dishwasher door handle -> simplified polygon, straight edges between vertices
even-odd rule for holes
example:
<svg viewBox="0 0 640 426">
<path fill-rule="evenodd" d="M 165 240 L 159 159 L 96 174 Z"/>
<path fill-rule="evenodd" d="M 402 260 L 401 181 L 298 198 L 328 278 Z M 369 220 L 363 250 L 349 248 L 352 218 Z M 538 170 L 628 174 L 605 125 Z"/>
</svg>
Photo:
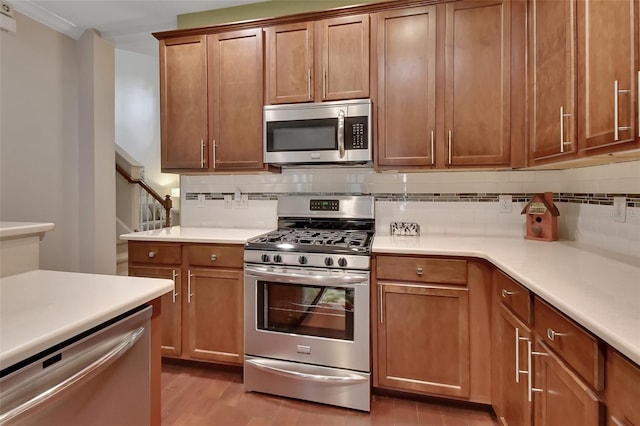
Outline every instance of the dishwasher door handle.
<svg viewBox="0 0 640 426">
<path fill-rule="evenodd" d="M 70 377 L 55 385 L 18 406 L 0 415 L 0 424 L 3 424 L 59 396 L 65 391 L 70 388 L 90 380 L 101 373 L 134 346 L 144 333 L 144 327 L 139 327 L 115 339 L 116 343 L 102 356 Z"/>
</svg>

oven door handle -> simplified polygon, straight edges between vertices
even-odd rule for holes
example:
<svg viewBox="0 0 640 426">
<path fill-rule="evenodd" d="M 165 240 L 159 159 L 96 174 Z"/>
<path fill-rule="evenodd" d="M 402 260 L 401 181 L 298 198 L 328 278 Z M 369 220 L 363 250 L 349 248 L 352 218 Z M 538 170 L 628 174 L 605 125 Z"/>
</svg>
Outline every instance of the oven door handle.
<svg viewBox="0 0 640 426">
<path fill-rule="evenodd" d="M 247 276 L 260 279 L 265 279 L 276 282 L 299 284 L 320 285 L 368 285 L 368 277 L 364 276 L 351 276 L 347 275 L 337 276 L 313 275 L 306 275 L 287 272 L 274 272 L 246 267 L 246 272 Z"/>
<path fill-rule="evenodd" d="M 306 373 L 279 368 L 274 365 L 268 365 L 270 364 L 274 364 L 278 361 L 259 359 L 249 359 L 244 361 L 259 369 L 264 370 L 279 375 L 287 377 L 292 377 L 296 378 L 328 385 L 340 385 L 364 382 L 368 381 L 368 378 L 352 374 L 347 374 L 343 376 L 335 376 Z"/>
</svg>

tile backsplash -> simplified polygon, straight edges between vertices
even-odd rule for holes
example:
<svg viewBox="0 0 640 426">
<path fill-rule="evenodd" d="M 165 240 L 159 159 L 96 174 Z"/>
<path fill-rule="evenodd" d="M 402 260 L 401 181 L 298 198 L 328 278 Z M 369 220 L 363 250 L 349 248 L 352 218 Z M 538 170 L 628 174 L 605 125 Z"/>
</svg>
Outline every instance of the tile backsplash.
<svg viewBox="0 0 640 426">
<path fill-rule="evenodd" d="M 559 234 L 561 239 L 577 241 L 585 245 L 640 259 L 640 160 L 622 163 L 576 169 L 539 171 L 456 171 L 413 173 L 377 173 L 368 168 L 308 169 L 286 169 L 280 174 L 181 176 L 181 222 L 183 226 L 211 226 L 272 228 L 276 226 L 277 196 L 285 194 L 305 193 L 320 194 L 373 194 L 376 198 L 376 232 L 389 232 L 391 222 L 411 222 L 419 224 L 422 236 L 432 233 L 516 236 L 524 235 L 524 219 L 520 212 L 533 193 L 549 191 L 555 193 L 555 201 L 560 211 Z M 250 195 L 248 209 L 225 208 L 223 196 L 238 192 Z M 622 196 L 627 198 L 626 222 L 622 223 L 612 220 L 613 196 Z M 500 194 L 512 195 L 512 208 L 510 213 L 499 212 L 497 199 Z M 198 201 L 198 194 L 204 194 L 204 201 Z"/>
</svg>

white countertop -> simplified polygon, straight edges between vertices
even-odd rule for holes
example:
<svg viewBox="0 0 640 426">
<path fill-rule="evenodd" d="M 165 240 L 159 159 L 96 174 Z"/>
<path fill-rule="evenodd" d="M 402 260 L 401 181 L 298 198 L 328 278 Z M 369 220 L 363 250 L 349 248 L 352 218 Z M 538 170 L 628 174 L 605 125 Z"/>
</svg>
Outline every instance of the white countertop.
<svg viewBox="0 0 640 426">
<path fill-rule="evenodd" d="M 573 242 L 566 241 L 546 242 L 532 241 L 521 238 L 466 237 L 446 235 L 425 235 L 418 237 L 394 236 L 376 234 L 372 249 L 374 253 L 411 254 L 465 256 L 486 259 L 526 287 L 638 364 L 640 364 L 640 262 L 632 260 L 626 262 L 604 253 L 586 250 Z"/>
<path fill-rule="evenodd" d="M 0 369 L 3 369 L 106 321 L 154 299 L 172 290 L 174 285 L 172 280 L 38 270 L 34 270 L 0 279 Z"/>
<path fill-rule="evenodd" d="M 0 238 L 11 237 L 43 233 L 54 229 L 54 223 L 19 222 L 2 221 L 0 224 Z"/>
<path fill-rule="evenodd" d="M 120 239 L 124 240 L 145 241 L 189 242 L 202 243 L 239 244 L 243 244 L 249 239 L 262 234 L 272 231 L 272 229 L 254 228 L 222 228 L 188 227 L 175 226 L 154 230 L 144 231 L 120 235 Z"/>
</svg>

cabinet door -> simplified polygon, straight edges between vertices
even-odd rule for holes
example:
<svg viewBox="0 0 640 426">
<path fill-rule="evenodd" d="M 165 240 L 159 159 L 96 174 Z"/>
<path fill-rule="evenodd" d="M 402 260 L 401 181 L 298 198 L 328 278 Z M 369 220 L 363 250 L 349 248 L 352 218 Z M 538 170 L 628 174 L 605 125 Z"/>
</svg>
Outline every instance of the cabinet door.
<svg viewBox="0 0 640 426">
<path fill-rule="evenodd" d="M 498 323 L 498 347 L 499 367 L 498 384 L 500 397 L 498 415 L 503 425 L 522 426 L 529 426 L 532 422 L 532 407 L 528 399 L 527 387 L 528 383 L 527 348 L 527 342 L 532 340 L 532 333 L 528 326 L 518 319 L 504 306 L 500 304 Z"/>
<path fill-rule="evenodd" d="M 204 36 L 191 36 L 162 40 L 160 44 L 161 151 L 161 166 L 163 171 L 184 170 L 202 170 L 208 168 L 207 141 L 207 79 L 206 42 Z"/>
<path fill-rule="evenodd" d="M 266 29 L 267 58 L 267 75 L 269 99 L 270 104 L 302 102 L 308 102 L 313 100 L 313 86 L 312 82 L 313 62 L 313 22 L 305 22 L 301 23 L 275 26 Z"/>
<path fill-rule="evenodd" d="M 262 155 L 263 65 L 263 42 L 261 28 L 235 32 L 211 35 L 207 38 L 208 50 L 210 100 L 209 115 L 209 133 L 212 139 L 212 147 L 213 169 L 218 170 L 258 170 L 263 168 Z"/>
<path fill-rule="evenodd" d="M 240 365 L 243 361 L 243 290 L 242 271 L 221 269 L 194 269 L 188 271 L 187 299 L 188 331 L 188 355 L 192 358 Z"/>
<path fill-rule="evenodd" d="M 469 302 L 467 289 L 444 288 L 384 282 L 378 282 L 379 293 L 378 340 L 378 365 L 374 375 L 377 386 L 413 392 L 460 397 L 469 397 L 470 356 L 469 349 Z"/>
<path fill-rule="evenodd" d="M 322 100 L 335 100 L 359 98 L 369 97 L 369 15 L 365 14 L 325 20 L 319 22 L 322 43 L 319 51 L 321 59 L 316 81 L 321 83 Z"/>
<path fill-rule="evenodd" d="M 161 352 L 163 356 L 170 356 L 179 357 L 181 354 L 181 336 L 182 332 L 181 325 L 181 284 L 180 269 L 160 267 L 129 267 L 129 276 L 156 278 L 171 279 L 174 281 L 174 288 L 172 292 L 166 294 L 161 297 Z"/>
<path fill-rule="evenodd" d="M 579 85 L 579 124 L 578 133 L 580 150 L 587 154 L 593 154 L 636 147 L 636 129 L 635 118 L 636 98 L 636 58 L 635 41 L 637 28 L 636 9 L 636 0 L 584 0 L 577 2 Z M 618 91 L 615 93 L 616 81 Z"/>
<path fill-rule="evenodd" d="M 596 426 L 601 425 L 604 414 L 603 406 L 595 393 L 591 390 L 552 352 L 542 343 L 538 341 L 536 345 L 536 354 L 534 354 L 535 387 L 534 391 L 535 421 L 536 426 L 576 425 L 587 426 Z"/>
<path fill-rule="evenodd" d="M 575 1 L 529 0 L 530 40 L 530 97 L 531 101 L 530 120 L 530 139 L 529 150 L 530 158 L 535 161 L 552 157 L 571 156 L 577 152 L 576 115 L 576 44 Z"/>
<path fill-rule="evenodd" d="M 445 127 L 448 165 L 510 165 L 510 1 L 467 0 L 446 4 L 445 65 Z"/>
<path fill-rule="evenodd" d="M 436 6 L 429 6 L 381 13 L 377 14 L 377 43 L 378 87 L 377 95 L 378 127 L 378 136 L 376 161 L 379 166 L 431 166 L 435 164 L 434 153 L 436 114 Z"/>
<path fill-rule="evenodd" d="M 640 407 L 637 402 L 640 401 L 640 367 L 623 357 L 620 353 L 609 347 L 607 351 L 606 380 L 606 391 L 605 395 L 607 407 L 607 426 L 635 426 L 640 425 Z"/>
</svg>

